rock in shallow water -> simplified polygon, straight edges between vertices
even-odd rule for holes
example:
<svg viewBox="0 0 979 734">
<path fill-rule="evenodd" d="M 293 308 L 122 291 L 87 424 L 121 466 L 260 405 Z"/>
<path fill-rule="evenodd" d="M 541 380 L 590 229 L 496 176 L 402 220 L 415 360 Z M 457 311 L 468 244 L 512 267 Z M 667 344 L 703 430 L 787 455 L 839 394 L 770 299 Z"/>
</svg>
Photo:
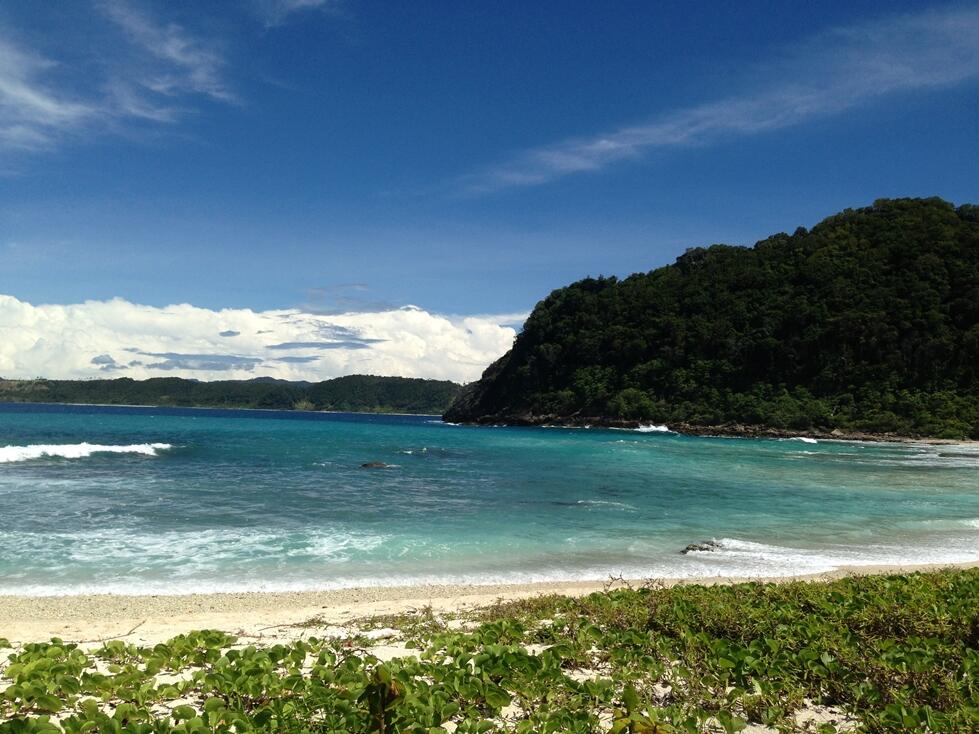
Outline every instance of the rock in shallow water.
<svg viewBox="0 0 979 734">
<path fill-rule="evenodd" d="M 700 551 L 711 552 L 719 549 L 721 544 L 716 541 L 711 540 L 698 543 L 689 544 L 686 548 L 681 551 L 681 554 L 686 554 L 695 551 Z"/>
</svg>

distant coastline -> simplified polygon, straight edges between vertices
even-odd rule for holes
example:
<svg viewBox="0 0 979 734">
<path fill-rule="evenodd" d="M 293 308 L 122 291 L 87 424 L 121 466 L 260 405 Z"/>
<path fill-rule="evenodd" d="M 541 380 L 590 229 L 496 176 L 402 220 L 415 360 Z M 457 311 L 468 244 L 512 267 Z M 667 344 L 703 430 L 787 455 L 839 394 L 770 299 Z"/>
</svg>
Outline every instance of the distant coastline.
<svg viewBox="0 0 979 734">
<path fill-rule="evenodd" d="M 859 441 L 893 443 L 923 443 L 937 445 L 979 445 L 979 441 L 972 439 L 948 439 L 929 436 L 857 431 L 806 429 L 795 430 L 756 425 L 733 424 L 713 425 L 681 423 L 663 425 L 665 433 L 705 437 L 786 439 L 801 438 L 830 441 Z M 386 410 L 345 410 L 285 408 L 267 408 L 220 405 L 194 405 L 81 402 L 39 401 L 0 399 L 0 406 L 26 405 L 113 408 L 207 410 L 273 413 L 277 412 L 306 413 L 316 415 L 366 415 L 444 418 L 439 412 L 402 412 Z M 485 416 L 472 421 L 444 421 L 450 425 L 529 427 L 548 428 L 641 430 L 654 424 L 650 421 L 628 420 L 605 417 L 556 416 L 544 415 L 507 417 Z"/>
<path fill-rule="evenodd" d="M 64 404 L 113 407 L 238 409 L 407 415 L 439 415 L 446 409 L 461 388 L 459 384 L 442 380 L 366 375 L 350 375 L 316 383 L 288 381 L 265 378 L 205 382 L 177 377 L 136 380 L 128 378 L 81 380 L 10 380 L 0 378 L 0 403 Z"/>
<path fill-rule="evenodd" d="M 202 405 L 144 404 L 112 403 L 56 402 L 26 401 L 12 401 L 0 400 L 0 406 L 13 406 L 17 405 L 32 406 L 66 406 L 84 408 L 88 407 L 97 408 L 171 409 L 212 411 L 216 410 L 225 411 L 255 412 L 272 413 L 278 412 L 305 413 L 316 415 L 366 415 L 420 417 L 442 418 L 438 413 L 414 412 L 337 410 L 305 410 L 293 408 L 261 408 Z"/>
</svg>

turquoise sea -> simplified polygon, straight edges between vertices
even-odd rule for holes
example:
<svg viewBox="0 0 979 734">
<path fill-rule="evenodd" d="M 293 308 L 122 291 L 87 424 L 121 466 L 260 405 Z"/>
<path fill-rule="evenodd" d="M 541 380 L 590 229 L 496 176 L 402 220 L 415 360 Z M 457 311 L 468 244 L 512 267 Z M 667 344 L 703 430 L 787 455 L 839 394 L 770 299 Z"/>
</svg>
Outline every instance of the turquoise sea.
<svg viewBox="0 0 979 734">
<path fill-rule="evenodd" d="M 163 594 L 228 590 L 328 589 L 345 586 L 657 577 L 772 576 L 824 571 L 843 565 L 979 561 L 979 447 L 687 437 L 653 429 L 644 431 L 453 426 L 434 417 L 40 405 L 0 405 L 0 594 L 148 593 Z M 718 549 L 680 554 L 685 545 L 713 538 Z M 366 462 L 384 462 L 388 468 L 362 469 Z"/>
</svg>

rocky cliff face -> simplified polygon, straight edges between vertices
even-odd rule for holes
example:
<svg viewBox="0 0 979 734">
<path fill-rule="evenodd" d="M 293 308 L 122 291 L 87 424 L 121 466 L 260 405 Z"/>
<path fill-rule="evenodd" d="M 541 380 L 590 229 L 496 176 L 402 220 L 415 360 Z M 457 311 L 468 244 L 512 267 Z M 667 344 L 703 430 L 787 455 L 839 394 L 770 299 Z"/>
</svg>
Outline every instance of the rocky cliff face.
<svg viewBox="0 0 979 734">
<path fill-rule="evenodd" d="M 497 410 L 493 408 L 491 400 L 495 392 L 494 387 L 495 378 L 501 373 L 511 357 L 512 350 L 490 365 L 483 373 L 480 379 L 464 386 L 443 416 L 443 420 L 454 423 L 493 423 L 498 422 L 513 423 L 515 416 L 500 417 L 498 421 L 496 414 Z"/>
</svg>

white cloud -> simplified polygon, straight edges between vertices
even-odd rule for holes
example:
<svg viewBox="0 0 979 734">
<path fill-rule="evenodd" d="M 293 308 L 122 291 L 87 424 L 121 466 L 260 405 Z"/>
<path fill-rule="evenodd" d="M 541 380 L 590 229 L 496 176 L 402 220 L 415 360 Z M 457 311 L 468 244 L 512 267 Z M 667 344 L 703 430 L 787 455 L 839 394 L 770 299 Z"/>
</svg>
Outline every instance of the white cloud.
<svg viewBox="0 0 979 734">
<path fill-rule="evenodd" d="M 103 3 L 105 15 L 121 28 L 132 43 L 159 63 L 138 72 L 136 82 L 145 89 L 161 95 L 200 94 L 222 101 L 232 101 L 234 97 L 223 78 L 224 59 L 217 51 L 213 42 L 196 38 L 178 24 L 160 21 L 126 3 L 118 1 Z"/>
<path fill-rule="evenodd" d="M 64 131 L 78 128 L 97 114 L 97 109 L 84 102 L 57 91 L 44 83 L 44 75 L 56 65 L 41 57 L 24 51 L 0 37 L 0 149 L 31 149 L 44 147 Z"/>
<path fill-rule="evenodd" d="M 510 348 L 516 331 L 507 326 L 521 315 L 483 316 L 442 316 L 412 306 L 379 312 L 320 315 L 294 310 L 206 309 L 183 304 L 157 308 L 117 299 L 68 305 L 34 305 L 0 294 L 0 376 L 8 378 L 59 378 L 184 376 L 202 379 L 248 379 L 259 376 L 293 379 L 320 380 L 353 373 L 448 379 L 463 383 L 478 378 L 484 368 Z"/>
<path fill-rule="evenodd" d="M 28 51 L 0 28 L 0 152 L 52 149 L 68 140 L 102 133 L 129 123 L 173 123 L 191 111 L 195 102 L 204 99 L 225 103 L 235 101 L 235 95 L 225 77 L 225 60 L 217 40 L 198 37 L 184 27 L 141 11 L 121 0 L 100 2 L 101 14 L 92 16 L 92 23 L 101 23 L 108 35 L 94 37 L 88 50 L 92 68 L 74 71 L 36 50 Z"/>
<path fill-rule="evenodd" d="M 337 0 L 254 0 L 256 9 L 268 27 L 282 24 L 292 15 L 297 12 L 313 10 L 328 11 L 337 11 L 339 4 Z"/>
<path fill-rule="evenodd" d="M 819 34 L 794 52 L 770 64 L 771 70 L 762 74 L 767 80 L 752 91 L 669 113 L 645 123 L 616 129 L 593 137 L 567 140 L 524 152 L 503 163 L 462 178 L 462 186 L 473 193 L 542 184 L 571 174 L 602 169 L 619 162 L 638 158 L 653 150 L 708 144 L 725 137 L 756 134 L 839 113 L 887 94 L 950 86 L 979 76 L 979 10 L 971 8 L 897 16 Z"/>
</svg>

